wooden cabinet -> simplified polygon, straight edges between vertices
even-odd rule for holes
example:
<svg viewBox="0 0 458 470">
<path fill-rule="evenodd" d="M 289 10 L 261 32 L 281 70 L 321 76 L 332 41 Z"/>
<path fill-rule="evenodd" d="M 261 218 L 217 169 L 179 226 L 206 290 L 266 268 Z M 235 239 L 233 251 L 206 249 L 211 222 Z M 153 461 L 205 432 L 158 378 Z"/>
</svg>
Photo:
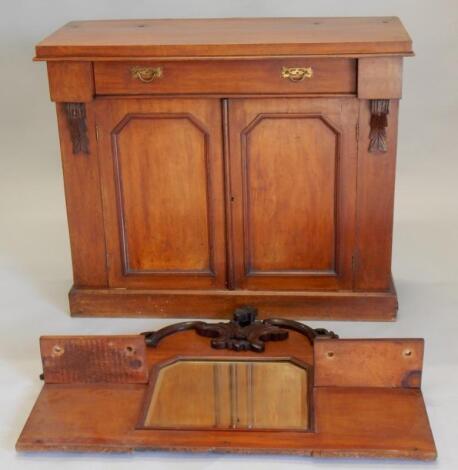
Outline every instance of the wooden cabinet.
<svg viewBox="0 0 458 470">
<path fill-rule="evenodd" d="M 263 314 L 305 318 L 392 319 L 398 307 L 391 276 L 391 246 L 398 101 L 401 96 L 402 57 L 412 55 L 410 38 L 397 18 L 325 19 L 288 19 L 168 20 L 71 22 L 37 45 L 37 60 L 47 60 L 51 97 L 57 104 L 75 282 L 69 296 L 73 315 L 127 315 L 223 317 L 240 305 L 254 305 Z"/>
</svg>

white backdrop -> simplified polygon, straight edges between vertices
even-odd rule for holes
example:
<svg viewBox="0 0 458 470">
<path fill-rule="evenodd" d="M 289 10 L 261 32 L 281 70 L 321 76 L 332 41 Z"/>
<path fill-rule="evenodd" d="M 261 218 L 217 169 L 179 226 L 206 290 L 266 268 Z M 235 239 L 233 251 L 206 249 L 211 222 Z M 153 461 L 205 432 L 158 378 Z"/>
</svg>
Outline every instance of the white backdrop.
<svg viewBox="0 0 458 470">
<path fill-rule="evenodd" d="M 216 469 L 236 467 L 240 469 L 333 468 L 434 468 L 451 470 L 458 467 L 458 317 L 458 0 L 345 0 L 289 0 L 253 1 L 179 0 L 156 1 L 136 0 L 1 0 L 0 5 L 0 404 L 0 468 L 109 468 L 163 468 Z M 399 16 L 412 36 L 417 57 L 405 59 L 404 96 L 401 103 L 396 198 L 393 270 L 400 301 L 399 320 L 394 323 L 311 322 L 312 327 L 320 325 L 333 329 L 343 337 L 425 337 L 426 345 L 423 389 L 439 453 L 439 462 L 431 464 L 412 462 L 380 462 L 368 460 L 333 460 L 272 456 L 240 456 L 140 453 L 132 456 L 59 454 L 21 455 L 15 453 L 14 444 L 41 386 L 38 337 L 43 334 L 138 332 L 165 324 L 163 320 L 73 319 L 68 315 L 66 294 L 71 283 L 71 266 L 54 106 L 49 102 L 45 64 L 32 63 L 35 43 L 69 20 L 108 18 L 271 16 L 367 16 L 372 15 Z"/>
</svg>

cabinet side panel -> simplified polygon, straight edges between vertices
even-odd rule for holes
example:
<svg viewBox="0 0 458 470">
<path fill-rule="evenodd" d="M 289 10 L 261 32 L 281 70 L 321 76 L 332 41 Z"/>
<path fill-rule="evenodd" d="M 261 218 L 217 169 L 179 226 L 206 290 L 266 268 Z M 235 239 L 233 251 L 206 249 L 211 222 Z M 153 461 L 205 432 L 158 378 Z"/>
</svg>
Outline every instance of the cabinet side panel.
<svg viewBox="0 0 458 470">
<path fill-rule="evenodd" d="M 357 220 L 354 286 L 356 290 L 390 290 L 394 194 L 398 111 L 398 100 L 391 100 L 387 122 L 386 133 L 387 151 L 383 153 L 371 153 L 369 149 L 371 115 L 370 108 L 370 101 L 362 100 L 360 106 L 358 154 L 357 199 Z"/>
<path fill-rule="evenodd" d="M 65 105 L 58 103 L 57 112 L 64 180 L 67 211 L 73 267 L 74 285 L 78 287 L 107 287 L 106 257 L 99 173 L 94 118 L 94 112 L 92 103 L 85 104 L 86 128 L 86 133 L 88 145 L 87 153 L 75 153 Z"/>
</svg>

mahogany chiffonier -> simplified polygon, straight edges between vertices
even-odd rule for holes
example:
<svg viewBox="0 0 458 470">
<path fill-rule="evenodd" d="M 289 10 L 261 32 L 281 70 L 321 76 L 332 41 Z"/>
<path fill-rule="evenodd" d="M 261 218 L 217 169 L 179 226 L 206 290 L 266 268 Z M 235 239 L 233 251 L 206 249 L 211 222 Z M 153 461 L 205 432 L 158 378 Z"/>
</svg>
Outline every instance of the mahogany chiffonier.
<svg viewBox="0 0 458 470">
<path fill-rule="evenodd" d="M 73 266 L 74 283 L 69 296 L 72 315 L 203 317 L 229 317 L 234 309 L 246 304 L 257 308 L 262 318 L 268 314 L 299 318 L 389 320 L 396 316 L 397 300 L 391 277 L 391 256 L 398 105 L 401 94 L 402 60 L 413 54 L 411 39 L 397 17 L 365 18 L 278 18 L 80 21 L 68 23 L 36 46 L 36 60 L 47 62 L 51 97 L 57 108 Z"/>
</svg>

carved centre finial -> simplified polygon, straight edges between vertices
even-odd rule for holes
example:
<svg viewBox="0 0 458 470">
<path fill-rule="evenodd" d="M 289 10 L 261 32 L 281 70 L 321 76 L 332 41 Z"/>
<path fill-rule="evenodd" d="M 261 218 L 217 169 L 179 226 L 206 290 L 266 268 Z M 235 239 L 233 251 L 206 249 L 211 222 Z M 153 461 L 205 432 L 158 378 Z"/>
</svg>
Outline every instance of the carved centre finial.
<svg viewBox="0 0 458 470">
<path fill-rule="evenodd" d="M 253 307 L 243 307 L 241 308 L 237 308 L 234 312 L 234 316 L 233 314 L 234 321 L 238 323 L 242 327 L 247 326 L 255 322 L 257 314 L 257 309 Z"/>
</svg>

